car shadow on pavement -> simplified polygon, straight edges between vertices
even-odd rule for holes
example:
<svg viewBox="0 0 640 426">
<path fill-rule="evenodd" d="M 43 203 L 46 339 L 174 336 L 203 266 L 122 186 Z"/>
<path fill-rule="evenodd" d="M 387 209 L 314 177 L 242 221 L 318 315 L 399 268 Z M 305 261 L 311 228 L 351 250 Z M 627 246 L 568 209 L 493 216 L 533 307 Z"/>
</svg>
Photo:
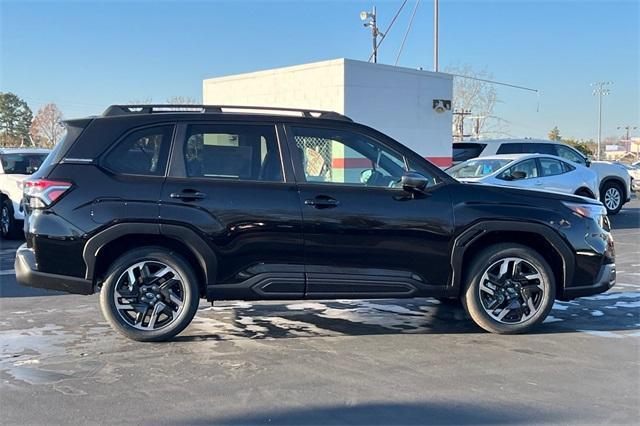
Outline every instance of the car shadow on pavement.
<svg viewBox="0 0 640 426">
<path fill-rule="evenodd" d="M 613 230 L 628 229 L 640 229 L 640 208 L 630 208 L 624 207 L 617 215 L 609 216 L 609 219 L 611 223 L 611 227 Z"/>
<path fill-rule="evenodd" d="M 402 300 L 361 300 L 317 301 L 281 303 L 268 302 L 262 303 L 236 302 L 218 306 L 201 308 L 189 328 L 174 340 L 180 342 L 208 340 L 268 339 L 307 337 L 321 337 L 387 334 L 454 334 L 485 333 L 467 315 L 461 306 L 444 305 L 435 300 L 422 298 Z M 528 334 L 549 334 L 583 332 L 606 337 L 624 338 L 638 335 L 640 321 L 637 307 L 640 303 L 640 292 L 614 292 L 566 302 L 556 302 L 550 314 L 543 324 Z"/>
<path fill-rule="evenodd" d="M 454 401 L 456 402 L 394 403 L 374 403 L 355 405 L 314 407 L 267 412 L 260 414 L 250 413 L 233 417 L 205 419 L 191 419 L 177 424 L 200 425 L 261 425 L 265 424 L 274 425 L 437 425 L 461 425 L 520 424 L 560 422 L 562 417 L 568 418 L 568 414 L 558 414 L 516 404 L 506 407 L 499 404 L 482 406 Z"/>
</svg>

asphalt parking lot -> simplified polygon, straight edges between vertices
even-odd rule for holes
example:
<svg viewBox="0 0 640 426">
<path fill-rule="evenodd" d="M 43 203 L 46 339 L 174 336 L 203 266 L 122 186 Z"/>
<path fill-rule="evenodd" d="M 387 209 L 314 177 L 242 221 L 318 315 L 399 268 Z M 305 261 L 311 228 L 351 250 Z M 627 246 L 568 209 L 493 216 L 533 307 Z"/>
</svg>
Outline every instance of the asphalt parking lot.
<svg viewBox="0 0 640 426">
<path fill-rule="evenodd" d="M 174 343 L 146 344 L 129 341 L 112 331 L 101 316 L 96 296 L 71 296 L 23 288 L 14 283 L 13 259 L 18 242 L 0 242 L 0 424 L 12 424 L 394 424 L 633 423 L 640 417 L 640 201 L 636 199 L 612 219 L 617 251 L 618 284 L 606 294 L 555 304 L 550 316 L 536 333 L 518 336 L 501 336 L 484 333 L 467 318 L 461 308 L 445 306 L 432 299 L 359 301 L 239 302 L 217 303 L 212 307 L 203 302 L 193 323 Z"/>
</svg>

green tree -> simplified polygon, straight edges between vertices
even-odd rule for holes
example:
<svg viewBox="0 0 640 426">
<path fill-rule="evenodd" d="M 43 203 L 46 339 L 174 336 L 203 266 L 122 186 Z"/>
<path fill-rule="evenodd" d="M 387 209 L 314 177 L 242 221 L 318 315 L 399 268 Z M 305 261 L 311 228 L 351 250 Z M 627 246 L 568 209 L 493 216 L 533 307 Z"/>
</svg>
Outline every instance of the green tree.
<svg viewBox="0 0 640 426">
<path fill-rule="evenodd" d="M 26 144 L 30 144 L 29 131 L 33 116 L 32 112 L 26 102 L 13 93 L 7 92 L 0 92 L 0 145 L 5 146 L 23 146 Z"/>
<path fill-rule="evenodd" d="M 563 138 L 562 137 L 560 134 L 559 128 L 556 126 L 548 133 L 548 136 L 549 140 L 558 141 L 559 141 Z"/>
<path fill-rule="evenodd" d="M 572 146 L 582 153 L 588 157 L 592 157 L 597 149 L 597 144 L 592 140 L 580 140 L 568 138 L 561 141 Z"/>
</svg>

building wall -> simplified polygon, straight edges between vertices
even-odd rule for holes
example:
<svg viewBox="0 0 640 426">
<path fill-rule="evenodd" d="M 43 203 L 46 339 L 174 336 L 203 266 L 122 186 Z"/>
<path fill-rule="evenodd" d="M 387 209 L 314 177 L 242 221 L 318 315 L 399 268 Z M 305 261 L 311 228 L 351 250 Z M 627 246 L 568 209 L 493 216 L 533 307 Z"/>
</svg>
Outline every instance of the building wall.
<svg viewBox="0 0 640 426">
<path fill-rule="evenodd" d="M 438 165 L 445 166 L 451 165 L 452 135 L 452 111 L 438 113 L 433 108 L 433 99 L 452 100 L 453 76 L 445 74 L 349 60 L 345 61 L 345 108 L 346 114 L 356 121 L 371 126 L 401 142 Z"/>
<path fill-rule="evenodd" d="M 433 108 L 433 99 L 452 100 L 453 80 L 452 75 L 345 59 L 326 61 L 270 70 L 203 80 L 203 100 L 205 104 L 246 105 L 303 108 L 335 111 L 347 115 L 356 121 L 370 126 L 396 139 L 440 166 L 450 165 L 452 145 L 452 111 L 437 113 Z M 343 152 L 344 158 L 350 158 L 349 152 Z"/>
</svg>

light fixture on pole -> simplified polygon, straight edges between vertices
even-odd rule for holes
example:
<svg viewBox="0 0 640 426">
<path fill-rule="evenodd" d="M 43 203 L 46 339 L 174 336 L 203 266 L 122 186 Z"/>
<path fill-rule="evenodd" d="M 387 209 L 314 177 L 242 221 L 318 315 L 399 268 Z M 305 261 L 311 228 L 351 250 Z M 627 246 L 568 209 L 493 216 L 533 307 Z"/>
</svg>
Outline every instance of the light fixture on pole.
<svg viewBox="0 0 640 426">
<path fill-rule="evenodd" d="M 379 31 L 377 24 L 377 17 L 376 8 L 374 5 L 372 12 L 362 11 L 360 14 L 360 18 L 364 23 L 364 27 L 370 27 L 372 35 L 373 55 L 372 55 L 374 63 L 377 63 L 378 39 L 379 36 L 383 36 L 383 33 Z"/>
<path fill-rule="evenodd" d="M 600 160 L 601 156 L 602 130 L 602 97 L 610 93 L 608 86 L 613 83 L 605 81 L 601 81 L 590 84 L 593 88 L 594 86 L 593 95 L 598 97 L 598 129 L 597 150 L 597 154 L 596 159 Z"/>
</svg>

